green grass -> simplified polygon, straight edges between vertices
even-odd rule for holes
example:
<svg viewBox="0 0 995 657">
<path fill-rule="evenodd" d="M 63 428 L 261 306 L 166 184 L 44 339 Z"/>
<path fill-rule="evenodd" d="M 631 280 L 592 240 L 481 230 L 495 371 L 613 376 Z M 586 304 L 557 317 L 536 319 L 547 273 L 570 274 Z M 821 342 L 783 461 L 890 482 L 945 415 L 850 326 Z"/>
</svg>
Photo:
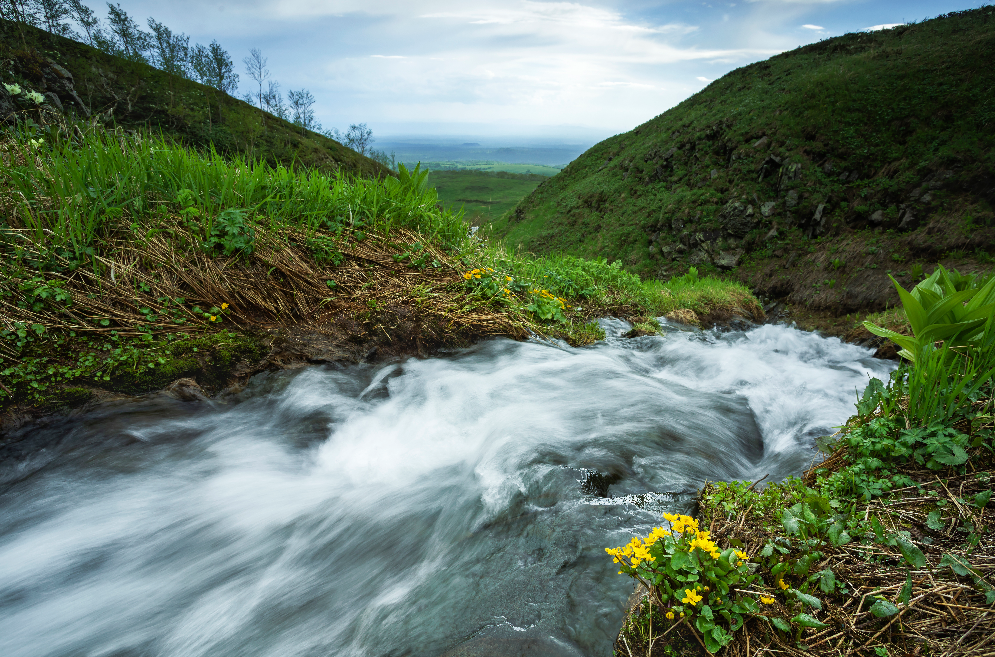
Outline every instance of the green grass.
<svg viewBox="0 0 995 657">
<path fill-rule="evenodd" d="M 500 172 L 518 174 L 534 174 L 544 176 L 553 176 L 560 172 L 563 167 L 557 167 L 533 164 L 514 164 L 502 162 L 485 160 L 474 161 L 454 160 L 452 161 L 439 161 L 421 162 L 422 167 L 434 171 L 475 171 Z M 417 162 L 407 163 L 409 167 L 417 164 Z"/>
<path fill-rule="evenodd" d="M 256 327 L 309 322 L 322 315 L 353 318 L 357 340 L 379 330 L 391 338 L 377 312 L 438 323 L 456 338 L 497 332 L 522 337 L 530 330 L 584 345 L 601 335 L 590 319 L 608 314 L 632 318 L 651 333 L 650 318 L 680 307 L 700 312 L 758 305 L 743 286 L 710 278 L 647 281 L 603 259 L 509 253 L 502 245 L 472 236 L 462 211 L 444 207 L 424 171 L 401 168 L 396 178 L 354 178 L 186 148 L 160 135 L 127 135 L 88 124 L 23 122 L 0 133 L 0 206 L 8 211 L 0 215 L 0 411 L 16 403 L 48 406 L 85 400 L 88 388 L 143 392 L 195 372 L 223 385 L 227 369 L 261 349 Z M 225 365 L 214 372 L 197 357 L 198 339 L 214 340 L 223 326 L 235 334 L 235 347 L 208 359 Z M 476 178 L 496 184 L 535 182 L 517 174 L 473 173 Z M 465 271 L 493 269 L 478 279 Z"/>
<path fill-rule="evenodd" d="M 965 242 L 967 216 L 975 236 L 989 230 L 995 219 L 987 178 L 995 166 L 995 71 L 987 62 L 995 59 L 995 7 L 986 7 L 881 32 L 850 34 L 813 44 L 734 71 L 670 110 L 631 131 L 598 143 L 525 199 L 514 214 L 494 223 L 495 234 L 536 253 L 560 252 L 622 260 L 627 269 L 647 275 L 688 269 L 699 232 L 711 251 L 745 249 L 754 287 L 765 281 L 764 265 L 777 247 L 799 250 L 813 245 L 818 253 L 841 238 L 869 241 L 877 235 L 869 218 L 880 210 L 881 231 L 898 231 L 900 210 L 929 175 L 946 169 L 954 175 L 931 192 L 931 200 L 914 206 L 924 231 L 932 215 L 941 219 L 940 227 L 912 253 L 907 243 L 896 244 L 896 253 L 875 255 L 882 270 L 925 257 L 940 258 L 980 247 Z M 732 234 L 722 210 L 731 200 L 750 205 L 759 221 L 744 234 Z M 850 267 L 828 297 L 843 299 L 854 272 Z M 824 225 L 813 228 L 813 216 L 822 205 Z M 798 203 L 789 209 L 785 200 L 790 191 L 798 194 Z M 760 168 L 770 155 L 781 159 L 781 166 L 770 161 L 762 177 Z M 774 203 L 769 218 L 759 215 L 762 204 Z M 764 238 L 777 223 L 778 236 L 773 243 Z M 813 243 L 815 235 L 826 235 L 826 244 Z M 679 242 L 692 246 L 682 252 Z"/>
<path fill-rule="evenodd" d="M 427 182 L 437 190 L 441 204 L 454 209 L 463 209 L 468 220 L 475 225 L 493 222 L 512 210 L 519 201 L 533 191 L 546 177 L 541 175 L 533 174 L 481 171 L 473 170 L 434 170 L 429 177 Z"/>
<path fill-rule="evenodd" d="M 395 178 L 350 180 L 343 175 L 304 171 L 238 156 L 224 158 L 215 151 L 199 154 L 160 137 L 126 139 L 98 130 L 88 130 L 82 138 L 77 137 L 86 126 L 51 126 L 43 131 L 29 125 L 1 148 L 13 166 L 5 178 L 7 191 L 20 199 L 14 215 L 0 224 L 29 230 L 35 241 L 53 248 L 70 250 L 80 259 L 98 238 L 107 237 L 122 221 L 167 210 L 183 213 L 208 240 L 218 219 L 232 212 L 260 221 L 317 229 L 340 230 L 345 226 L 389 232 L 394 227 L 410 228 L 450 245 L 464 239 L 465 226 L 458 213 L 437 210 L 434 189 L 409 185 Z M 31 146 L 30 139 L 44 138 L 42 146 Z"/>
</svg>

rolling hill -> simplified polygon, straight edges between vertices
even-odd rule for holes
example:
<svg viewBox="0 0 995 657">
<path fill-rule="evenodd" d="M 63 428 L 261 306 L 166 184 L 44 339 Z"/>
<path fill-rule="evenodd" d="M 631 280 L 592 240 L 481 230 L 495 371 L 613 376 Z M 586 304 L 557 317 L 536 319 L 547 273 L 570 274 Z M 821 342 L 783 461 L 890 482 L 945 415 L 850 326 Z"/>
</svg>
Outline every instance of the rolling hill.
<svg viewBox="0 0 995 657">
<path fill-rule="evenodd" d="M 631 131 L 600 142 L 525 198 L 508 218 L 495 223 L 494 230 L 511 244 L 539 253 L 562 252 L 620 260 L 629 270 L 661 278 L 696 268 L 724 271 L 766 296 L 834 314 L 880 309 L 898 300 L 887 274 L 908 285 L 937 262 L 965 270 L 987 269 L 995 259 L 995 70 L 995 7 L 988 6 L 878 32 L 849 34 L 815 43 L 733 71 L 675 107 Z"/>
</svg>

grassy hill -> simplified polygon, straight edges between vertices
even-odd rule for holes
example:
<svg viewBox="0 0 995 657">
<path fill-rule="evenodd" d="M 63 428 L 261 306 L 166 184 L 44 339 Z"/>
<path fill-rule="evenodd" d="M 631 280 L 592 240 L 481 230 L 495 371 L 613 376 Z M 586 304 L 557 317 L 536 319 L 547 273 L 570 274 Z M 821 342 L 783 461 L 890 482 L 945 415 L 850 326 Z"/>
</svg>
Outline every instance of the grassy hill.
<svg viewBox="0 0 995 657">
<path fill-rule="evenodd" d="M 454 209 L 463 208 L 470 223 L 476 225 L 486 224 L 499 219 L 511 211 L 519 201 L 533 191 L 547 176 L 543 175 L 497 171 L 457 170 L 453 171 L 432 171 L 428 178 L 429 182 L 437 191 L 440 201 Z"/>
<path fill-rule="evenodd" d="M 44 93 L 53 92 L 67 108 L 78 104 L 72 97 L 71 88 L 86 111 L 110 127 L 121 127 L 127 130 L 160 131 L 170 138 L 200 149 L 214 148 L 222 154 L 240 154 L 272 164 L 291 164 L 328 172 L 342 171 L 351 175 L 370 176 L 391 175 L 385 167 L 329 138 L 296 126 L 205 85 L 161 71 L 149 65 L 112 56 L 84 44 L 28 26 L 23 26 L 27 42 L 26 47 L 15 24 L 0 20 L 0 80 Z"/>
<path fill-rule="evenodd" d="M 662 278 L 694 267 L 727 271 L 763 294 L 836 314 L 878 309 L 898 301 L 886 273 L 892 273 L 908 286 L 937 262 L 967 270 L 987 268 L 993 261 L 995 213 L 995 8 L 989 6 L 879 32 L 850 34 L 816 43 L 731 72 L 676 107 L 630 131 L 597 144 L 526 198 L 507 219 L 494 223 L 495 233 L 534 252 L 563 252 L 621 260 L 629 270 Z"/>
</svg>

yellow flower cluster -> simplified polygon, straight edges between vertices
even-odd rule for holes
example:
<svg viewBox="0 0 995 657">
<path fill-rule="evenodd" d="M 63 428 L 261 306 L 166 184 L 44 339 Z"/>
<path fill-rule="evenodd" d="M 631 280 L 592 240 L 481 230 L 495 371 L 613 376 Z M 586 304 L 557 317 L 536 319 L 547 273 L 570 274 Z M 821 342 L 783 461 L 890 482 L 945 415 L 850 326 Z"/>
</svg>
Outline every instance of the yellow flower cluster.
<svg viewBox="0 0 995 657">
<path fill-rule="evenodd" d="M 790 588 L 790 586 L 786 583 L 785 583 L 783 579 L 779 579 L 777 582 L 779 587 L 783 590 Z"/>
<path fill-rule="evenodd" d="M 664 513 L 664 519 L 668 521 L 671 525 L 671 532 L 684 534 L 688 529 L 692 532 L 698 532 L 698 521 L 689 516 Z"/>
<path fill-rule="evenodd" d="M 736 549 L 735 554 L 738 559 L 739 559 L 736 564 L 737 567 L 743 565 L 744 562 L 748 561 L 748 555 L 744 552 Z"/>
<path fill-rule="evenodd" d="M 764 596 L 760 596 L 760 602 L 766 605 L 770 605 L 774 603 L 775 599 L 771 597 Z"/>
<path fill-rule="evenodd" d="M 566 309 L 566 299 L 561 297 L 557 297 L 551 293 L 547 290 L 543 289 L 532 289 L 529 293 L 538 295 L 541 297 L 559 302 L 561 309 Z"/>
<path fill-rule="evenodd" d="M 494 270 L 490 268 L 484 268 L 480 269 L 474 269 L 464 273 L 463 277 L 467 280 L 476 279 L 480 279 L 482 275 L 489 274 L 493 273 Z"/>
<path fill-rule="evenodd" d="M 697 548 L 708 554 L 714 559 L 718 559 L 720 555 L 716 545 L 710 539 L 709 531 L 699 531 L 697 520 L 685 515 L 676 515 L 665 513 L 664 518 L 671 523 L 671 529 L 674 533 L 687 534 L 693 533 L 694 537 L 689 546 L 689 552 Z"/>
</svg>

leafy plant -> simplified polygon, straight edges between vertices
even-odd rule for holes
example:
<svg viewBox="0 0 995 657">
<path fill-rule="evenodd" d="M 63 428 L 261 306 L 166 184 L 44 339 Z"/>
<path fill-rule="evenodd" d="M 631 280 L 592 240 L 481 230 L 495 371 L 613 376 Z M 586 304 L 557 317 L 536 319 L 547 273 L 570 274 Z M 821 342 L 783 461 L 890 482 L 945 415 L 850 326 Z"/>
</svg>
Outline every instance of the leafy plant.
<svg viewBox="0 0 995 657">
<path fill-rule="evenodd" d="M 255 232 L 247 218 L 247 211 L 243 209 L 231 208 L 221 212 L 214 221 L 209 234 L 202 246 L 206 251 L 227 256 L 248 256 L 253 252 L 255 244 Z"/>
<path fill-rule="evenodd" d="M 688 516 L 664 514 L 664 518 L 670 523 L 670 530 L 658 526 L 644 539 L 635 537 L 625 546 L 605 549 L 620 566 L 619 574 L 626 574 L 642 582 L 666 611 L 665 616 L 671 622 L 692 622 L 703 637 L 708 651 L 714 653 L 730 642 L 733 633 L 742 626 L 747 615 L 757 613 L 761 607 L 754 598 L 734 589 L 748 586 L 759 578 L 751 572 L 746 553 L 732 548 L 720 551 L 710 539 L 708 532 L 699 530 L 697 521 Z"/>
</svg>

